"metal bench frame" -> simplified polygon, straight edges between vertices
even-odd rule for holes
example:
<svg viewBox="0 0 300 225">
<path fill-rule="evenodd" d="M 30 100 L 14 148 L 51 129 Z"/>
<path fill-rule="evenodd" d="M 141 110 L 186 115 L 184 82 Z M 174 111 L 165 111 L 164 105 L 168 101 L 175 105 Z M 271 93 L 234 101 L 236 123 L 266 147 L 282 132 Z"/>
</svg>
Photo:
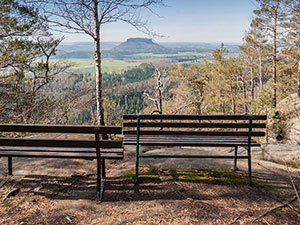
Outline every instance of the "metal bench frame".
<svg viewBox="0 0 300 225">
<path fill-rule="evenodd" d="M 59 139 L 47 139 L 17 138 L 0 137 L 0 157 L 8 157 L 8 175 L 12 175 L 12 157 L 35 158 L 65 158 L 74 159 L 97 160 L 97 169 L 96 192 L 96 201 L 101 201 L 103 197 L 104 191 L 106 173 L 105 172 L 105 159 L 112 159 L 116 160 L 124 158 L 123 142 L 119 140 L 101 140 L 100 134 L 104 137 L 111 134 L 122 134 L 122 128 L 114 126 L 80 126 L 58 125 L 36 125 L 14 124 L 0 124 L 0 132 L 14 132 L 18 133 L 22 132 L 29 133 L 51 133 L 70 134 L 74 133 L 87 134 L 91 134 L 95 136 L 95 140 L 89 140 L 85 139 L 81 140 Z"/>
<path fill-rule="evenodd" d="M 219 158 L 234 159 L 234 168 L 237 169 L 237 159 L 248 159 L 248 168 L 249 182 L 251 183 L 252 178 L 251 159 L 251 146 L 260 146 L 260 144 L 253 140 L 252 137 L 260 137 L 265 136 L 265 131 L 253 131 L 253 128 L 266 128 L 266 123 L 253 123 L 253 120 L 261 120 L 265 121 L 268 118 L 264 115 L 175 115 L 145 114 L 143 115 L 123 115 L 124 124 L 123 122 L 124 145 L 136 145 L 136 181 L 138 184 L 139 168 L 139 162 L 140 158 Z M 168 155 L 140 154 L 139 147 L 140 145 L 149 146 L 187 146 L 210 147 L 234 147 L 234 155 Z M 166 128 L 210 128 L 226 129 L 230 128 L 236 130 L 230 131 L 215 131 L 175 130 L 163 130 Z M 211 121 L 206 123 L 196 122 L 191 123 L 177 122 L 162 122 L 168 120 L 175 121 L 198 120 L 196 121 L 206 120 Z M 247 155 L 244 156 L 238 155 L 238 147 L 244 147 L 247 151 Z M 211 123 L 215 120 L 220 121 L 236 121 L 234 122 Z M 140 128 L 160 128 L 160 130 L 144 130 Z M 238 131 L 239 128 L 248 129 L 245 131 Z M 249 122 L 238 123 L 236 122 L 241 120 Z M 125 128 L 134 128 L 134 130 L 125 130 Z M 149 120 L 151 122 L 142 122 L 145 120 Z M 161 122 L 152 122 L 158 120 Z M 131 120 L 131 122 L 126 121 Z"/>
</svg>

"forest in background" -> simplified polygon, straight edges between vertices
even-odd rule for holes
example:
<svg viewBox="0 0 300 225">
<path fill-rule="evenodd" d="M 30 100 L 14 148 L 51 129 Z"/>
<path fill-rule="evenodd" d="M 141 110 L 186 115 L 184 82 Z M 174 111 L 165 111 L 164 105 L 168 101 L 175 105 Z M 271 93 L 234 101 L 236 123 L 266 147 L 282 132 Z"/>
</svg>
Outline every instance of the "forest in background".
<svg viewBox="0 0 300 225">
<path fill-rule="evenodd" d="M 269 126 L 275 137 L 280 137 L 284 135 L 283 124 L 287 115 L 282 115 L 277 112 L 277 103 L 293 93 L 299 93 L 300 67 L 300 2 L 289 0 L 264 0 L 259 2 L 259 7 L 253 14 L 254 18 L 244 36 L 243 43 L 239 48 L 239 53 L 231 54 L 222 43 L 210 55 L 209 59 L 171 63 L 161 60 L 151 61 L 144 58 L 142 64 L 120 71 L 103 73 L 105 120 L 107 124 L 120 124 L 122 115 L 126 113 L 147 113 L 214 114 L 268 114 L 270 122 Z M 51 37 L 47 23 L 40 17 L 37 10 L 27 8 L 11 0 L 12 1 L 0 1 L 0 28 L 1 32 L 0 39 L 0 121 L 4 123 L 44 123 L 67 124 L 94 124 L 96 111 L 95 90 L 95 75 L 91 72 L 70 71 L 71 65 L 69 61 L 59 60 L 50 60 L 55 54 L 61 40 Z M 272 124 L 275 119 L 278 123 Z"/>
</svg>

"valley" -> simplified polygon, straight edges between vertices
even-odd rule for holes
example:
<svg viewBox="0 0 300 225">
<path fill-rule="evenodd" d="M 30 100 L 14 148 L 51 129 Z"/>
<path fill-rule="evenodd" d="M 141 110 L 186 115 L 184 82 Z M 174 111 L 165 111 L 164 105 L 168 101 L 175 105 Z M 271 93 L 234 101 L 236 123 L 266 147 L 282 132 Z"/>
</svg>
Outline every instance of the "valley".
<svg viewBox="0 0 300 225">
<path fill-rule="evenodd" d="M 102 43 L 102 72 L 119 72 L 139 65 L 142 63 L 165 63 L 169 64 L 198 62 L 199 63 L 211 60 L 211 52 L 221 45 L 217 43 L 184 43 L 186 42 L 178 43 L 161 43 L 159 44 L 154 42 L 150 39 L 142 38 L 131 38 L 122 43 L 114 42 L 106 42 Z M 69 70 L 71 72 L 88 73 L 92 73 L 95 71 L 94 67 L 93 52 L 93 43 L 70 43 L 64 44 L 62 43 L 58 48 L 58 52 L 55 60 L 63 59 L 73 64 Z M 235 55 L 239 52 L 237 44 L 226 44 L 226 46 L 230 52 L 231 55 Z"/>
</svg>

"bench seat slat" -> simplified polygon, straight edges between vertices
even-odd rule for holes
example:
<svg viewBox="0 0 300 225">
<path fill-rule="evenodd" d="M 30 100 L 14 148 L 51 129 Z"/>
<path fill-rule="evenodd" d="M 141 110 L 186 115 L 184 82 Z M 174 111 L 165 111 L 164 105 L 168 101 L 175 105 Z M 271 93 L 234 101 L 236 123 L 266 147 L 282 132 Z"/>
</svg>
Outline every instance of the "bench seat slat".
<svg viewBox="0 0 300 225">
<path fill-rule="evenodd" d="M 165 114 L 144 114 L 139 116 L 140 119 L 148 119 L 152 120 L 153 119 L 159 119 L 178 120 L 247 120 L 250 118 L 249 115 L 179 115 L 175 114 L 171 115 Z M 251 115 L 252 120 L 265 120 L 267 119 L 266 115 Z M 129 119 L 133 119 L 131 120 L 137 119 L 137 115 L 133 115 L 125 114 L 127 115 L 123 115 L 123 119 L 125 120 Z"/>
<path fill-rule="evenodd" d="M 140 122 L 139 125 L 141 127 L 153 127 L 172 128 L 249 128 L 249 123 L 192 123 L 182 122 L 184 123 L 178 122 Z M 135 128 L 138 124 L 135 122 L 125 122 L 124 124 L 123 122 L 123 127 L 131 127 Z M 253 123 L 251 128 L 265 128 L 267 124 L 263 123 Z"/>
<path fill-rule="evenodd" d="M 122 148 L 122 141 L 118 141 L 114 140 L 115 141 L 107 140 L 102 140 L 98 142 L 94 140 L 71 140 L 49 139 L 33 139 L 13 138 L 0 138 L 0 146 L 22 146 L 43 147 L 63 147 L 84 148 L 86 147 L 91 148 Z"/>
<path fill-rule="evenodd" d="M 139 133 L 141 135 L 183 135 L 181 136 L 188 135 L 193 135 L 212 136 L 248 136 L 249 134 L 249 132 L 237 131 L 176 131 L 156 130 L 140 130 Z M 251 133 L 252 138 L 254 136 L 265 136 L 265 132 L 257 131 L 255 131 Z M 137 131 L 133 130 L 127 130 L 122 133 L 125 135 L 135 135 Z"/>
<path fill-rule="evenodd" d="M 34 152 L 49 152 L 68 153 L 92 153 L 96 154 L 96 150 L 95 149 L 87 148 L 82 148 L 78 149 L 74 148 L 56 148 L 38 147 L 33 147 L 35 148 L 29 147 L 25 147 L 9 146 L 3 147 L 5 146 L 0 146 L 0 151 L 7 151 L 7 152 L 11 151 L 15 151 Z M 100 149 L 100 153 L 122 153 L 123 155 L 123 149 Z"/>
<path fill-rule="evenodd" d="M 73 133 L 92 134 L 96 134 L 94 133 L 101 134 L 120 134 L 122 133 L 122 129 L 121 127 L 111 126 L 89 126 L 67 125 L 43 125 L 21 124 L 0 124 L 0 132 L 29 132 L 36 133 L 34 132 L 43 133 Z"/>
<path fill-rule="evenodd" d="M 243 146 L 247 146 L 247 143 L 241 143 L 231 142 L 225 143 L 219 142 L 221 143 L 203 142 L 155 142 L 146 141 L 138 143 L 141 145 L 148 146 L 190 146 L 214 147 L 230 147 Z M 133 142 L 128 142 L 127 145 L 134 145 L 137 143 Z M 254 143 L 250 145 L 253 146 L 260 146 L 260 144 L 258 143 Z"/>
<path fill-rule="evenodd" d="M 215 143 L 233 143 L 237 144 L 246 145 L 249 143 L 245 141 L 222 141 L 214 140 L 216 141 L 202 140 L 166 140 L 161 139 L 157 140 L 141 140 L 141 138 L 139 142 L 140 144 L 147 143 L 154 143 L 152 144 L 161 143 L 180 143 L 210 143 L 214 144 Z M 130 144 L 136 144 L 136 141 L 134 140 L 124 140 L 124 143 L 125 145 Z M 257 143 L 258 142 L 252 141 L 251 144 L 252 145 Z"/>
<path fill-rule="evenodd" d="M 55 152 L 42 152 L 22 151 L 0 151 L 0 157 L 2 156 L 21 157 L 43 158 L 64 158 L 79 159 L 83 159 L 92 160 L 97 158 L 95 153 L 83 153 L 85 154 L 79 153 L 65 153 L 59 152 L 61 153 Z M 101 153 L 101 158 L 104 159 L 123 159 L 123 153 L 119 152 L 117 153 L 113 153 L 107 152 L 109 153 Z"/>
<path fill-rule="evenodd" d="M 153 139 L 147 138 L 148 139 L 141 138 L 140 137 L 139 142 L 149 141 L 156 142 L 160 141 L 171 142 L 178 142 L 182 141 L 189 142 L 199 142 L 203 141 L 208 142 L 233 142 L 248 143 L 248 141 L 246 140 L 230 140 L 232 139 L 227 140 L 209 139 L 200 139 L 202 140 L 196 139 L 165 139 L 161 138 L 157 139 Z M 124 141 L 124 145 L 125 144 L 129 142 L 136 142 L 136 140 L 134 139 L 125 139 Z M 256 143 L 256 141 L 254 140 L 252 140 L 251 143 Z"/>
<path fill-rule="evenodd" d="M 80 153 L 75 154 L 61 153 L 55 153 L 37 152 L 18 151 L 0 151 L 0 156 L 22 157 L 43 158 L 63 158 L 82 159 L 86 159 L 91 160 L 96 158 L 95 154 L 87 153 L 82 154 Z"/>
<path fill-rule="evenodd" d="M 144 140 L 140 139 L 139 143 L 141 144 L 145 142 L 154 143 L 162 142 L 171 143 L 179 143 L 183 142 L 188 143 L 203 143 L 201 142 L 210 143 L 236 143 L 245 144 L 249 143 L 245 141 L 239 142 L 241 141 L 233 141 L 235 140 L 229 141 L 221 141 L 213 140 L 215 141 L 205 140 L 200 140 L 202 141 L 196 140 L 165 140 L 161 139 L 157 140 Z M 135 145 L 136 141 L 134 140 L 125 140 L 124 143 L 125 145 L 129 143 L 134 143 Z M 255 141 L 252 141 L 251 144 L 256 143 Z"/>
<path fill-rule="evenodd" d="M 248 137 L 240 136 L 235 137 L 219 136 L 195 136 L 197 135 L 191 136 L 154 136 L 148 135 L 150 136 L 145 135 L 142 135 L 138 138 L 141 140 L 157 140 L 161 139 L 166 140 L 213 140 L 211 141 L 218 140 L 216 141 L 223 140 L 227 140 L 234 141 L 232 140 L 241 141 L 248 141 Z M 136 140 L 136 135 L 125 135 L 124 138 L 125 142 L 127 140 Z"/>
<path fill-rule="evenodd" d="M 239 156 L 221 155 L 154 155 L 146 154 L 142 154 L 138 156 L 144 158 L 150 157 L 148 158 L 223 158 L 232 159 L 237 158 L 246 159 L 249 157 L 247 156 Z"/>
</svg>

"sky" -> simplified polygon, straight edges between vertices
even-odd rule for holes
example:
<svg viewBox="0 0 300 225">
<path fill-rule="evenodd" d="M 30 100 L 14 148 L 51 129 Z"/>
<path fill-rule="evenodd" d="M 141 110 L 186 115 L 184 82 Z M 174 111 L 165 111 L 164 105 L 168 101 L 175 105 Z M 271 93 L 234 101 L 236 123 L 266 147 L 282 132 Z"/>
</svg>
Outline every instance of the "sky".
<svg viewBox="0 0 300 225">
<path fill-rule="evenodd" d="M 253 16 L 253 10 L 256 9 L 256 0 L 165 0 L 165 6 L 153 8 L 158 15 L 145 16 L 148 20 L 151 28 L 157 33 L 163 36 L 152 38 L 157 42 L 199 42 L 218 43 L 222 42 L 227 43 L 241 43 L 244 33 L 248 29 Z M 150 37 L 136 30 L 131 26 L 123 22 L 105 24 L 102 28 L 101 33 L 102 41 L 108 41 L 123 42 L 132 37 Z M 65 34 L 65 42 L 85 42 L 92 41 L 91 38 L 84 34 Z"/>
</svg>

